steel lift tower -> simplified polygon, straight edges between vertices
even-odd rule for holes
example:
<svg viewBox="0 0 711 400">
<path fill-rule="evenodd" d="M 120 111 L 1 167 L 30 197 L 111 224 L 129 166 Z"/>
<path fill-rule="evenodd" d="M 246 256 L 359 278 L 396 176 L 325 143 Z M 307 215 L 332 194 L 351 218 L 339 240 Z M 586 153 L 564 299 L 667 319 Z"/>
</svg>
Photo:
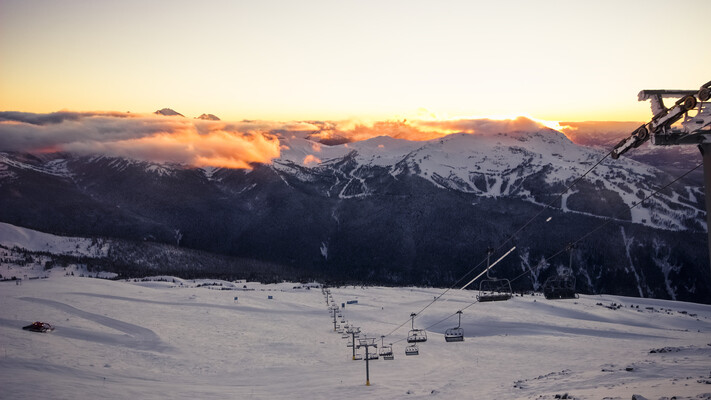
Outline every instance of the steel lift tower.
<svg viewBox="0 0 711 400">
<path fill-rule="evenodd" d="M 639 127 L 627 138 L 618 143 L 611 153 L 612 158 L 616 159 L 630 149 L 638 147 L 650 138 L 653 145 L 667 146 L 678 145 L 697 145 L 702 155 L 704 169 L 705 203 L 707 214 L 707 224 L 709 247 L 709 258 L 711 262 L 711 101 L 711 80 L 696 90 L 642 90 L 638 95 L 638 101 L 651 100 L 651 105 L 653 116 L 651 121 Z M 664 106 L 663 98 L 679 99 L 670 107 Z"/>
</svg>

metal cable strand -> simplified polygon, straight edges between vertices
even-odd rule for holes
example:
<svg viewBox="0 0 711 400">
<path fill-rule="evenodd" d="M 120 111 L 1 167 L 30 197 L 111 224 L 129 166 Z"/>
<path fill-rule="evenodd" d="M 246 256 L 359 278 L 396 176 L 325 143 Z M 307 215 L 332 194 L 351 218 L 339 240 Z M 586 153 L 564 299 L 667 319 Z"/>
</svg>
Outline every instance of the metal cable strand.
<svg viewBox="0 0 711 400">
<path fill-rule="evenodd" d="M 511 240 L 520 232 L 528 226 L 554 203 L 566 193 L 575 185 L 606 159 L 612 152 L 610 151 L 601 158 L 590 168 L 570 184 L 531 218 L 498 246 L 494 251 L 494 252 L 498 251 Z M 484 259 L 468 271 L 458 280 L 452 285 L 437 296 L 419 311 L 416 314 L 418 315 L 423 312 L 433 304 L 475 271 L 481 267 L 487 259 Z M 384 336 L 388 337 L 404 326 L 409 320 L 404 322 Z"/>
</svg>

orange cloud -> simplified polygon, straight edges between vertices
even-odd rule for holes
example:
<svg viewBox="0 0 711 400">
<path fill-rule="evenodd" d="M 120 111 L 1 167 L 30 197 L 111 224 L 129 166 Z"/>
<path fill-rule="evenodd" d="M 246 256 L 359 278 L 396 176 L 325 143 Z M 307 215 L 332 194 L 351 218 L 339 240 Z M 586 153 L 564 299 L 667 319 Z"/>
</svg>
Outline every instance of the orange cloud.
<svg viewBox="0 0 711 400">
<path fill-rule="evenodd" d="M 263 125 L 250 123 L 228 124 L 217 121 L 206 121 L 183 118 L 168 118 L 154 115 L 116 114 L 93 114 L 64 112 L 50 114 L 18 115 L 0 112 L 0 150 L 30 152 L 41 152 L 49 149 L 89 155 L 98 154 L 124 157 L 151 162 L 172 162 L 203 167 L 250 168 L 250 163 L 265 163 L 280 155 L 280 144 L 276 136 L 260 131 Z"/>
<path fill-rule="evenodd" d="M 578 144 L 585 145 L 593 145 L 610 146 L 616 144 L 622 139 L 627 137 L 643 123 L 641 122 L 625 122 L 603 121 L 587 121 L 583 122 L 561 122 L 562 129 L 561 130 L 570 140 Z"/>
<path fill-rule="evenodd" d="M 309 154 L 304 158 L 303 163 L 304 165 L 315 164 L 313 163 L 317 164 L 321 162 L 321 160 L 313 155 Z"/>
<path fill-rule="evenodd" d="M 313 154 L 321 153 L 323 145 L 343 144 L 384 136 L 415 141 L 431 140 L 454 133 L 491 134 L 544 129 L 548 126 L 558 128 L 559 124 L 522 117 L 504 119 L 490 118 L 472 118 L 436 119 L 425 116 L 421 119 L 385 121 L 366 123 L 354 121 L 307 121 L 285 122 L 244 120 L 235 122 L 192 119 L 181 117 L 110 112 L 62 112 L 43 114 L 15 112 L 0 112 L 0 151 L 42 152 L 65 151 L 86 155 L 101 154 L 155 162 L 171 162 L 205 167 L 250 168 L 251 163 L 267 163 L 280 155 L 281 150 L 288 150 L 288 139 L 280 142 L 280 138 L 306 138 L 312 140 L 311 153 L 303 159 L 303 165 L 316 164 L 322 161 Z M 607 141 L 619 141 L 637 127 L 640 123 L 600 122 L 566 122 L 561 129 L 570 139 L 580 144 L 603 144 Z"/>
<path fill-rule="evenodd" d="M 479 134 L 488 134 L 505 133 L 517 131 L 531 131 L 543 129 L 547 126 L 542 123 L 523 116 L 502 119 L 486 118 L 465 118 L 445 120 L 423 121 L 417 121 L 416 124 L 423 129 L 431 129 L 442 134 L 458 133 Z"/>
<path fill-rule="evenodd" d="M 383 121 L 375 122 L 370 125 L 359 123 L 352 124 L 352 127 L 342 128 L 336 123 L 318 125 L 319 129 L 309 135 L 309 139 L 327 144 L 337 144 L 364 140 L 380 136 L 384 136 L 415 141 L 424 141 L 439 138 L 453 133 L 486 134 L 503 133 L 517 131 L 527 131 L 544 129 L 549 125 L 543 121 L 538 121 L 525 117 L 515 117 L 508 119 L 473 118 L 465 118 L 434 120 L 413 120 Z"/>
</svg>

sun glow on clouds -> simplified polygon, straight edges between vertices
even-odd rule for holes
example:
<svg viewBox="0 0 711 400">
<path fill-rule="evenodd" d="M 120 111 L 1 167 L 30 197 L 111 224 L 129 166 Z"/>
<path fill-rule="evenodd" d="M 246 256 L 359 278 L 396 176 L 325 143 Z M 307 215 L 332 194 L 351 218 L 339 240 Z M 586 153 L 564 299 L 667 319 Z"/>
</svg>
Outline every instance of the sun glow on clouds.
<svg viewBox="0 0 711 400">
<path fill-rule="evenodd" d="M 303 163 L 304 165 L 317 164 L 321 162 L 321 160 L 315 156 L 311 154 L 309 154 L 304 158 Z"/>
<path fill-rule="evenodd" d="M 414 141 L 425 141 L 439 138 L 453 133 L 480 134 L 492 134 L 517 131 L 530 131 L 548 128 L 556 130 L 564 129 L 558 122 L 543 120 L 525 116 L 468 117 L 443 118 L 430 114 L 420 118 L 383 121 L 377 121 L 369 124 L 350 121 L 338 124 L 330 124 L 310 134 L 310 139 L 327 143 L 352 142 L 361 141 L 380 136 L 385 136 Z"/>
<path fill-rule="evenodd" d="M 548 128 L 562 130 L 568 127 L 558 123 L 522 116 L 472 117 L 442 118 L 430 113 L 419 118 L 371 122 L 349 121 L 298 121 L 294 122 L 248 121 L 233 122 L 198 120 L 178 116 L 172 117 L 149 114 L 135 114 L 111 112 L 62 112 L 43 114 L 13 112 L 0 112 L 0 151 L 17 151 L 33 153 L 66 151 L 82 155 L 101 154 L 154 162 L 169 162 L 204 167 L 249 168 L 252 163 L 267 163 L 280 156 L 281 150 L 289 150 L 289 139 L 304 138 L 311 141 L 311 153 L 302 160 L 305 166 L 322 162 L 315 154 L 321 153 L 323 145 L 341 145 L 383 136 L 413 141 L 427 141 L 455 133 L 474 134 L 493 134 L 517 131 L 535 131 Z"/>
<path fill-rule="evenodd" d="M 262 126 L 252 123 L 230 124 L 219 121 L 190 120 L 186 118 L 157 116 L 153 115 L 81 113 L 70 112 L 47 114 L 15 113 L 5 112 L 0 114 L 0 150 L 31 152 L 65 151 L 83 155 L 101 154 L 154 162 L 171 162 L 203 167 L 250 168 L 250 163 L 266 163 L 280 154 L 279 141 L 275 136 L 264 132 Z"/>
</svg>

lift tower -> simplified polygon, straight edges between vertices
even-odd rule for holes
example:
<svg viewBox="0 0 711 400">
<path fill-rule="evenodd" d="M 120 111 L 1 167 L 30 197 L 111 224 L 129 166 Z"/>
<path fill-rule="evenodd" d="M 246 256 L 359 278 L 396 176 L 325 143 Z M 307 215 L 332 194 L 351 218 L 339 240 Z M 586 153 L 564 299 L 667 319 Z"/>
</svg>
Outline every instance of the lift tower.
<svg viewBox="0 0 711 400">
<path fill-rule="evenodd" d="M 651 121 L 639 127 L 628 137 L 619 142 L 611 152 L 611 156 L 614 160 L 629 150 L 638 147 L 650 138 L 653 145 L 667 146 L 676 145 L 697 145 L 702 155 L 704 167 L 705 202 L 707 214 L 707 224 L 709 247 L 709 258 L 711 263 L 711 101 L 711 80 L 696 90 L 642 90 L 638 95 L 638 101 L 650 100 L 653 116 Z M 677 98 L 676 102 L 670 107 L 664 105 L 664 98 Z"/>
</svg>

